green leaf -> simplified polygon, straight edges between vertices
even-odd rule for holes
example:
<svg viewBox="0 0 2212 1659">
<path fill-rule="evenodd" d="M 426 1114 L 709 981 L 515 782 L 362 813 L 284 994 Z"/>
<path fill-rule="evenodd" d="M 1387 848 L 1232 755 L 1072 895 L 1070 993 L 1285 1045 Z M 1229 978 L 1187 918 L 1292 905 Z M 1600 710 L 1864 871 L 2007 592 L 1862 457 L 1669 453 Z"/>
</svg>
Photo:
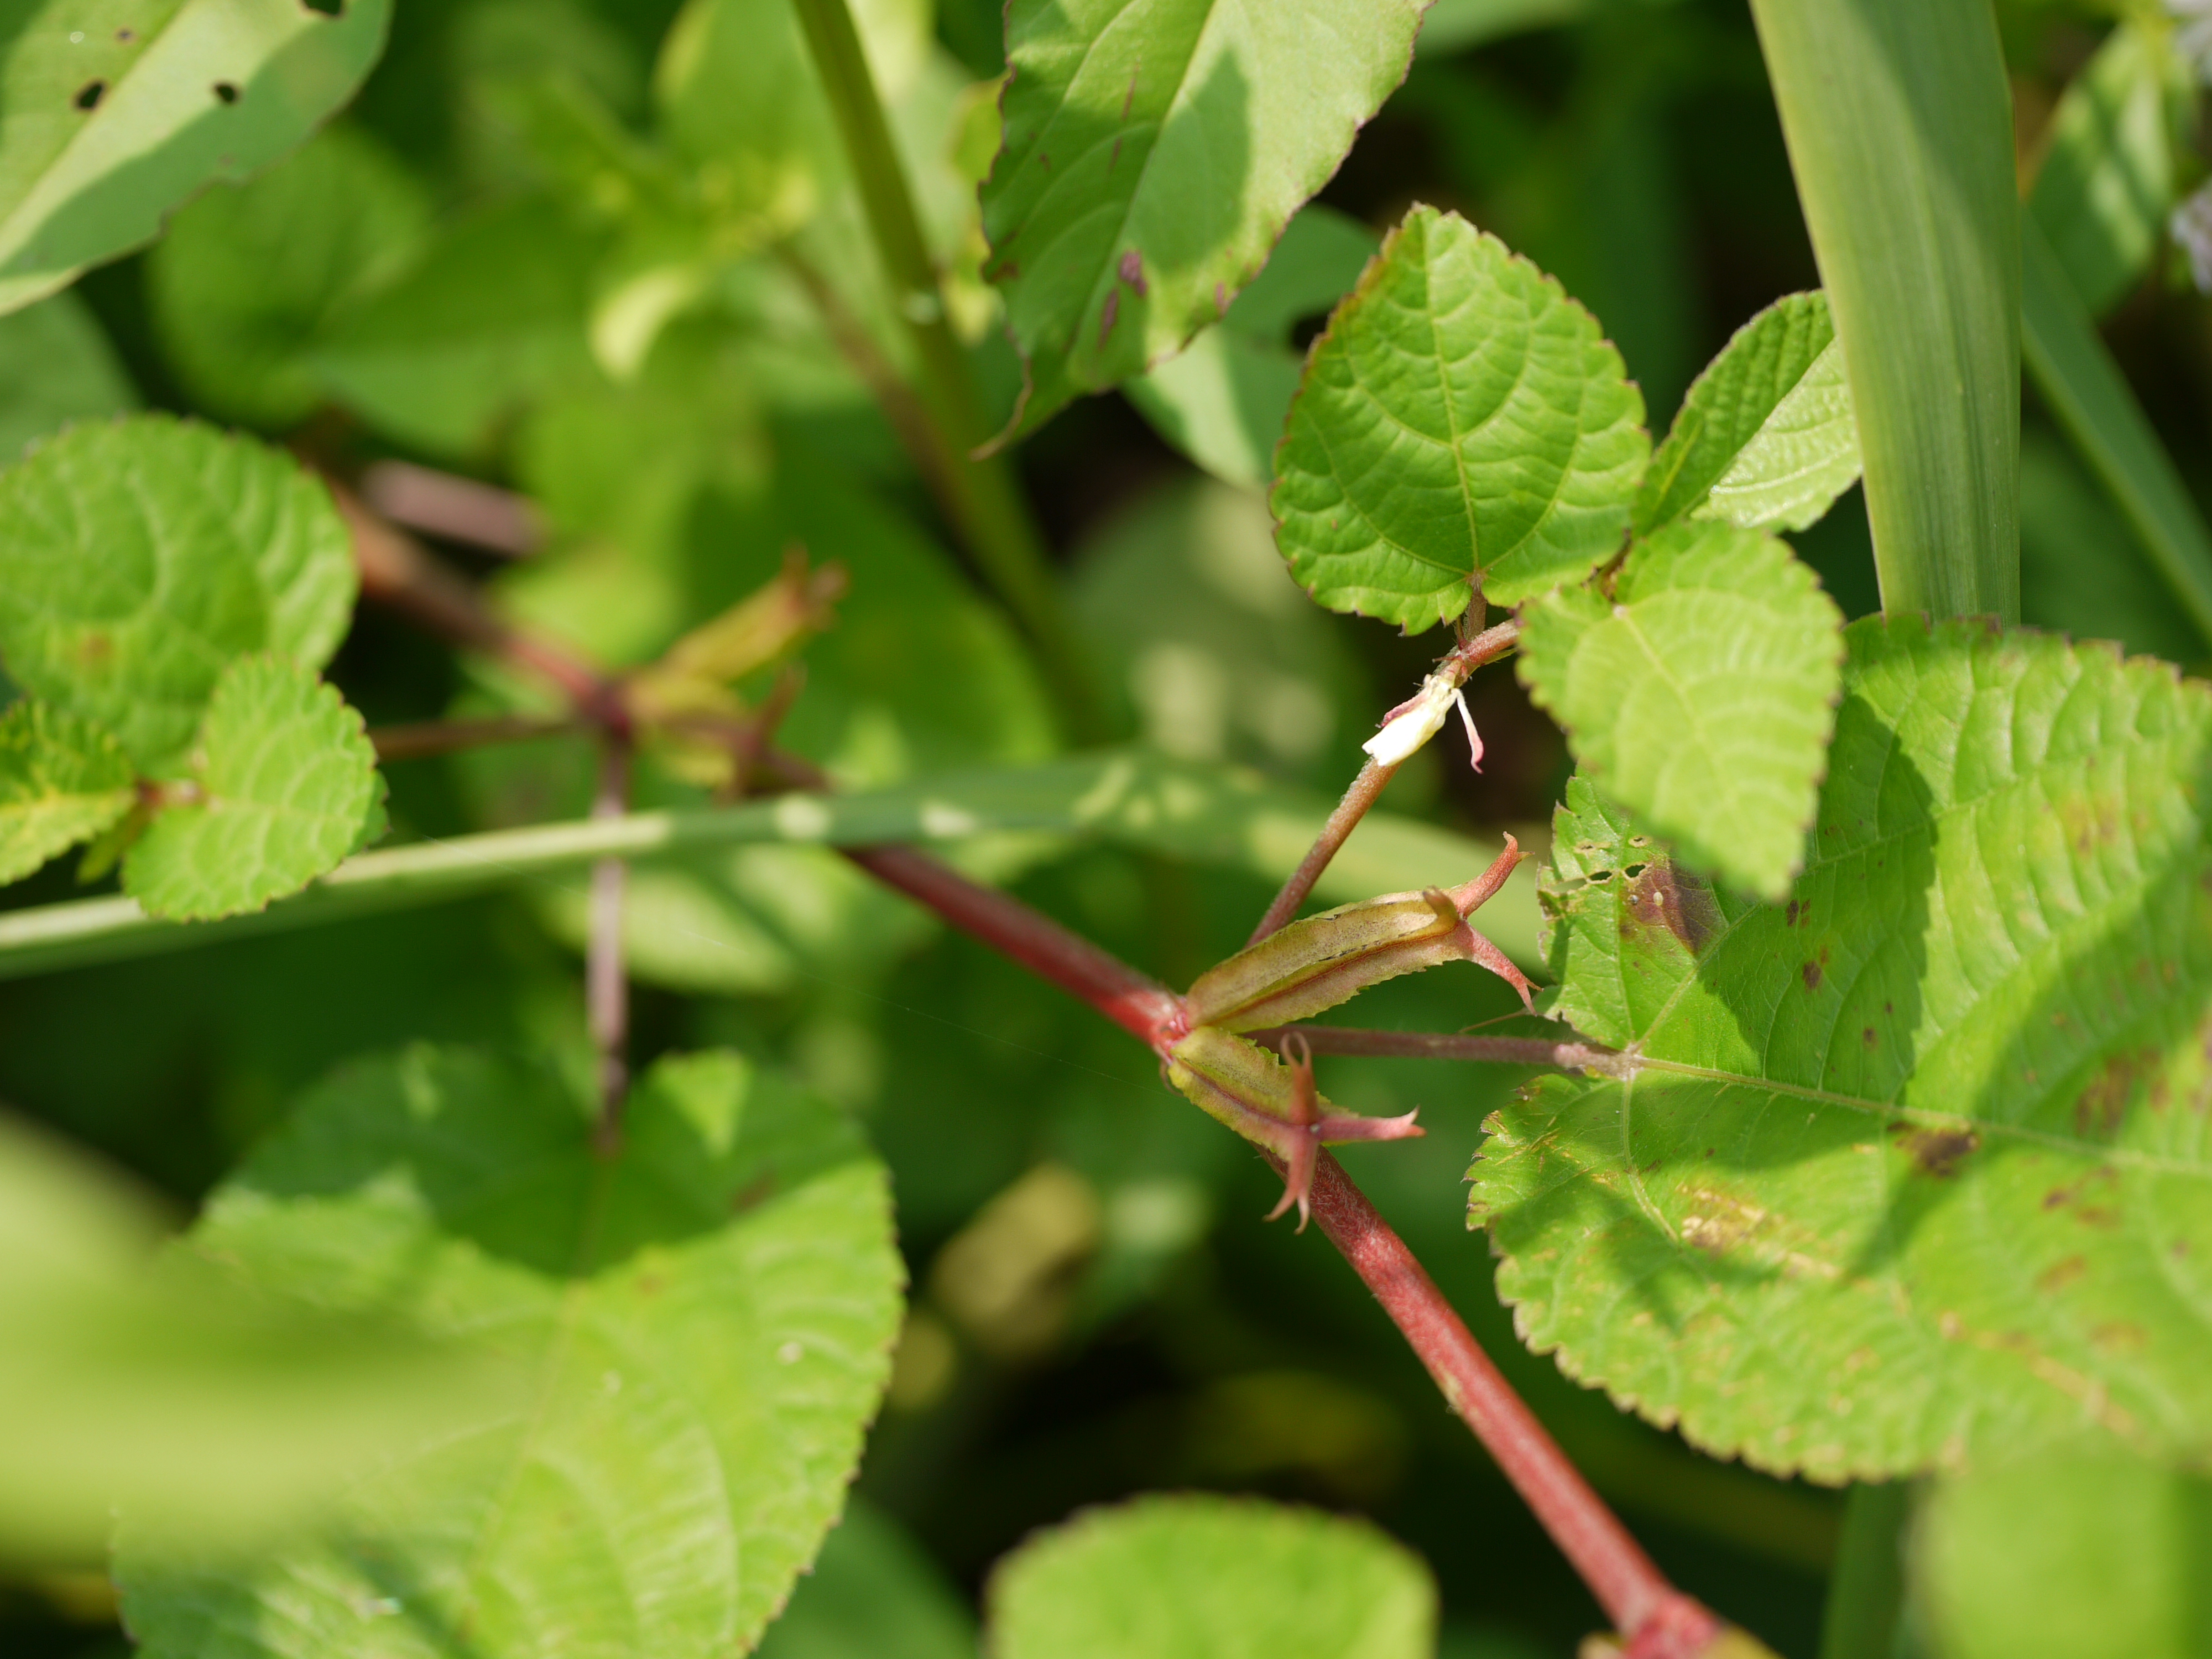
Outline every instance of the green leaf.
<svg viewBox="0 0 2212 1659">
<path fill-rule="evenodd" d="M 1547 1078 L 1502 1114 L 1474 1171 L 1473 1212 L 1504 1259 L 1498 1280 L 1531 1346 L 1707 1449 L 1824 1480 L 1881 1476 L 2019 1449 L 2093 1427 L 2150 1450 L 2200 1448 L 2210 1438 L 2212 1171 L 2197 1105 L 2212 1088 L 2203 1033 L 2212 1010 L 2212 902 L 2203 805 L 2212 756 L 2212 692 L 2160 664 L 1972 623 L 1875 617 L 1845 630 L 1850 653 L 1810 863 L 1787 908 L 1752 906 L 1706 889 L 1579 779 L 1559 819 L 1546 896 L 1560 1016 L 1599 1041 L 1637 1048 L 1631 1079 Z"/>
<path fill-rule="evenodd" d="M 883 1513 L 856 1496 L 825 1541 L 817 1562 L 795 1589 L 789 1606 L 767 1631 L 757 1652 L 762 1659 L 976 1659 L 978 1644 L 974 1619 L 964 1601 L 914 1540 Z"/>
<path fill-rule="evenodd" d="M 1842 354 L 1824 296 L 1818 292 L 1785 296 L 1745 324 L 1695 381 L 1641 484 L 1635 508 L 1636 529 L 1644 535 L 1686 515 L 1720 519 L 1744 527 L 1802 531 L 1820 519 L 1860 474 L 1858 441 Z"/>
<path fill-rule="evenodd" d="M 1004 97 L 1005 147 L 982 192 L 984 226 L 994 255 L 986 272 L 1004 289 L 1010 325 L 1028 366 L 1019 427 L 1032 429 L 1076 395 L 1109 388 L 1176 353 L 1255 277 L 1296 211 L 1335 171 L 1360 128 L 1405 76 L 1423 7 L 1417 0 L 1286 0 L 1258 10 L 1197 0 L 1013 0 L 1006 30 L 1012 77 Z"/>
<path fill-rule="evenodd" d="M 2130 524 L 2151 561 L 2204 642 L 2212 645 L 2212 539 L 2196 501 L 2032 216 L 2022 223 L 2023 356 L 2040 397 Z"/>
<path fill-rule="evenodd" d="M 1913 1595 L 1920 1622 L 1946 1659 L 2014 1659 L 2031 1655 L 2070 1656 L 2070 1659 L 2188 1659 L 2212 1649 L 2212 1615 L 2202 1594 L 2212 1561 L 2212 1484 L 2202 1473 L 2166 1468 L 2100 1449 L 2072 1449 L 1938 1482 L 1925 1504 L 1915 1530 Z"/>
<path fill-rule="evenodd" d="M 2204 658 L 2208 642 L 2152 566 L 2113 501 L 2054 434 L 2040 428 L 2023 431 L 2021 456 L 2022 605 L 2025 623 L 2082 639 L 2114 640 L 2130 654 L 2154 654 L 2187 665 Z"/>
<path fill-rule="evenodd" d="M 194 1241 L 270 1289 L 306 1294 L 337 1310 L 397 1316 L 431 1333 L 480 1333 L 537 1374 L 531 1404 L 398 1459 L 350 1492 L 337 1523 L 240 1571 L 207 1573 L 123 1552 L 118 1565 L 130 1626 L 149 1659 L 202 1655 L 491 1658 L 595 1652 L 713 1659 L 749 1650 L 836 1514 L 887 1376 L 902 1285 L 884 1170 L 835 1112 L 727 1053 L 665 1060 L 632 1091 L 617 1153 L 595 1152 L 593 1113 L 545 1069 L 475 1051 L 417 1048 L 344 1070 L 304 1100 L 291 1121 L 216 1194 Z"/>
<path fill-rule="evenodd" d="M 2021 366 L 2019 230 L 2010 95 L 1992 7 L 1984 0 L 1753 0 L 1753 8 L 1820 272 L 1849 371 L 1883 605 L 1890 612 L 2018 617 L 2018 447 Z"/>
<path fill-rule="evenodd" d="M 1594 319 L 1534 267 L 1457 216 L 1418 206 L 1398 228 L 1313 347 L 1281 447 L 1271 502 L 1292 572 L 1320 603 L 1419 629 L 1462 614 L 1477 576 L 1489 601 L 1509 605 L 1582 577 L 1619 550 L 1649 449 L 1641 398 Z"/>
<path fill-rule="evenodd" d="M 333 869 L 358 843 L 380 794 L 374 754 L 358 715 L 334 690 L 295 663 L 270 655 L 234 661 L 216 684 L 192 751 L 190 784 L 171 787 L 146 833 L 131 848 L 124 862 L 124 888 L 152 915 L 174 921 L 204 920 L 254 911 Z"/>
<path fill-rule="evenodd" d="M 352 95 L 383 48 L 390 0 L 353 0 L 325 9 L 292 0 L 175 0 L 123 13 L 103 0 L 37 0 L 18 9 L 0 61 L 0 311 L 14 310 L 64 286 L 81 270 L 154 240 L 164 216 L 212 181 L 246 176 L 283 155 Z"/>
<path fill-rule="evenodd" d="M 428 204 L 422 188 L 374 139 L 341 125 L 325 132 L 285 161 L 242 187 L 213 189 L 180 212 L 148 261 L 149 297 L 164 355 L 198 404 L 216 413 L 273 429 L 291 426 L 312 412 L 323 396 L 310 352 L 348 304 L 395 276 L 414 257 L 428 231 Z"/>
<path fill-rule="evenodd" d="M 550 203 L 526 198 L 488 209 L 445 231 L 413 269 L 345 313 L 310 354 L 315 371 L 334 398 L 394 438 L 439 454 L 463 458 L 480 452 L 520 404 L 546 386 L 590 370 L 585 330 L 591 264 L 599 244 Z"/>
<path fill-rule="evenodd" d="M 179 764 L 220 673 L 236 656 L 273 650 L 312 670 L 328 661 L 349 624 L 356 582 L 349 537 L 325 486 L 283 452 L 165 416 L 151 416 L 68 431 L 0 477 L 0 654 L 11 678 L 30 692 L 112 732 L 142 772 L 160 773 Z"/>
<path fill-rule="evenodd" d="M 1464 51 L 1497 39 L 1528 31 L 1580 21 L 1593 9 L 1592 0 L 1434 0 L 1424 20 L 1417 46 L 1425 58 Z"/>
<path fill-rule="evenodd" d="M 1162 435 L 1204 468 L 1228 483 L 1262 489 L 1271 479 L 1273 456 L 1298 384 L 1303 356 L 1291 346 L 1292 326 L 1304 317 L 1325 313 L 1351 288 L 1376 250 L 1376 237 L 1364 225 L 1334 210 L 1311 203 L 1293 218 L 1262 271 L 1234 302 L 1217 326 L 1202 331 L 1181 354 L 1124 384 L 1124 393 Z"/>
<path fill-rule="evenodd" d="M 50 435 L 70 422 L 122 413 L 138 405 L 138 396 L 101 329 L 81 299 L 72 294 L 58 295 L 0 318 L 0 465 L 11 465 L 33 441 Z"/>
<path fill-rule="evenodd" d="M 1632 549 L 1608 599 L 1587 588 L 1564 589 L 1526 608 L 1518 672 L 1536 698 L 1566 729 L 1574 753 L 1592 779 L 1678 844 L 1685 862 L 1770 900 L 1783 899 L 1802 862 L 1840 686 L 1842 615 L 1779 539 L 1727 524 L 1674 524 Z"/>
<path fill-rule="evenodd" d="M 2027 206 L 2085 305 L 2095 314 L 2108 311 L 2147 271 L 2177 194 L 2173 145 L 2194 95 L 2188 64 L 2172 46 L 2171 26 L 2162 18 L 2154 22 L 2121 21 L 2068 87 L 2050 121 Z"/>
<path fill-rule="evenodd" d="M 1000 1659 L 1431 1659 L 1436 1643 L 1436 1592 L 1425 1563 L 1365 1523 L 1252 1500 L 1190 1495 L 1147 1498 L 1089 1513 L 1034 1537 L 1000 1565 L 988 1589 L 991 1652 Z"/>
<path fill-rule="evenodd" d="M 0 714 L 0 884 L 21 879 L 65 849 L 106 830 L 129 811 L 136 799 L 134 770 L 114 739 L 81 720 L 27 699 Z"/>
</svg>

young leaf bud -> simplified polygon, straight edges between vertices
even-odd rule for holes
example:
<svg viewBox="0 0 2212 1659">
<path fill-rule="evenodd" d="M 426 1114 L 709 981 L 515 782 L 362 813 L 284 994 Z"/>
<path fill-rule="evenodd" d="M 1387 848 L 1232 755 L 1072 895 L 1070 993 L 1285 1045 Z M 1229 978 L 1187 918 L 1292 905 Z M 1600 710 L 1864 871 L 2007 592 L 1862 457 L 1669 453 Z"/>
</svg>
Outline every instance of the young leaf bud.
<svg viewBox="0 0 2212 1659">
<path fill-rule="evenodd" d="M 1474 961 L 1500 975 L 1528 1002 L 1534 989 L 1508 958 L 1467 922 L 1466 917 L 1496 892 L 1522 856 L 1516 840 L 1509 836 L 1506 848 L 1483 875 L 1452 890 L 1437 888 L 1363 901 L 1288 925 L 1198 977 L 1187 999 L 1192 1022 L 1237 1032 L 1292 1023 L 1342 1003 L 1370 986 L 1449 961 Z"/>
</svg>

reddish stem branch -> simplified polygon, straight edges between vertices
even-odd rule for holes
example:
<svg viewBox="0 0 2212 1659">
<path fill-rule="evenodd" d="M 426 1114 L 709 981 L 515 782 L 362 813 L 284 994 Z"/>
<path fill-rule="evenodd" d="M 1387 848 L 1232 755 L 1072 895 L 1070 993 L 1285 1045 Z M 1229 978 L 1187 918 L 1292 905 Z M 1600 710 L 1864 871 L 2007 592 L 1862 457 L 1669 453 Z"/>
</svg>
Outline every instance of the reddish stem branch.
<svg viewBox="0 0 2212 1659">
<path fill-rule="evenodd" d="M 1717 1620 L 1672 1586 L 1587 1482 L 1486 1355 L 1428 1274 L 1331 1155 L 1318 1158 L 1311 1195 L 1315 1218 L 1408 1340 L 1455 1411 L 1468 1424 L 1591 1589 L 1615 1627 L 1632 1637 L 1631 1652 L 1644 1659 L 1699 1653 L 1721 1631 Z"/>
<path fill-rule="evenodd" d="M 1291 1038 L 1303 1037 L 1312 1053 L 1352 1056 L 1414 1058 L 1541 1066 L 1613 1075 L 1627 1063 L 1614 1051 L 1586 1043 L 1542 1039 L 1486 1036 L 1461 1033 L 1404 1032 L 1313 1024 L 1298 1024 L 1255 1030 L 1244 1034 L 1252 1041 L 1290 1057 Z"/>
<path fill-rule="evenodd" d="M 362 476 L 359 490 L 368 504 L 386 520 L 427 534 L 446 538 L 509 557 L 524 557 L 536 552 L 542 538 L 537 514 L 526 498 L 479 481 L 399 461 L 386 460 L 370 465 Z"/>
<path fill-rule="evenodd" d="M 1398 767 L 1368 759 L 1326 823 L 1314 845 L 1279 892 L 1248 940 L 1248 945 L 1259 943 L 1293 919 L 1329 863 L 1380 796 Z M 1462 684 L 1475 669 L 1510 651 L 1519 637 L 1519 622 L 1509 619 L 1460 643 L 1439 662 L 1436 674 L 1448 678 L 1454 687 Z"/>
<path fill-rule="evenodd" d="M 592 866 L 590 880 L 586 973 L 587 1025 L 599 1060 L 601 1110 L 599 1143 L 611 1153 L 617 1144 L 628 1085 L 629 995 L 624 958 L 623 926 L 628 866 L 620 859 L 603 859 Z M 617 817 L 627 812 L 629 793 L 630 757 L 627 744 L 611 738 L 605 745 L 591 815 L 595 818 Z"/>
<path fill-rule="evenodd" d="M 526 716 L 498 716 L 479 719 L 428 721 L 376 728 L 368 734 L 380 763 L 437 756 L 473 748 L 535 740 L 541 738 L 574 733 L 585 728 L 581 721 L 573 718 L 543 718 Z"/>
</svg>

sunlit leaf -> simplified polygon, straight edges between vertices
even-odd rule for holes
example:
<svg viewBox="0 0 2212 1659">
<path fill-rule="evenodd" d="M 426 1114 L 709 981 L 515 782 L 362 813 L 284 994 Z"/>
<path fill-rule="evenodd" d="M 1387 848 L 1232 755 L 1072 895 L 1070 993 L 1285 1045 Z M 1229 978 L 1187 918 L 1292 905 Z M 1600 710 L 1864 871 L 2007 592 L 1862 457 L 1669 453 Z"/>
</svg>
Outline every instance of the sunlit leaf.
<svg viewBox="0 0 2212 1659">
<path fill-rule="evenodd" d="M 592 1651 L 709 1659 L 747 1650 L 815 1552 L 839 1506 L 886 1376 L 902 1284 L 883 1170 L 834 1111 L 726 1053 L 665 1060 L 633 1091 L 617 1153 L 597 1150 L 592 1111 L 544 1069 L 468 1050 L 417 1048 L 341 1072 L 216 1196 L 194 1237 L 259 1282 L 342 1310 L 398 1316 L 431 1332 L 474 1333 L 536 1373 L 530 1405 L 421 1447 L 354 1488 L 334 1528 L 298 1540 L 243 1571 L 205 1571 L 125 1551 L 119 1564 L 128 1620 L 146 1655 L 198 1657 L 219 1639 L 237 1656 L 505 1659 Z"/>
<path fill-rule="evenodd" d="M 1028 363 L 1028 389 L 1019 423 L 1031 428 L 1075 396 L 1109 387 L 1178 352 L 1202 326 L 1219 319 L 1262 264 L 1294 213 L 1335 171 L 1359 129 L 1405 76 L 1423 8 L 1416 0 L 1286 0 L 1256 9 L 1198 0 L 1016 0 L 1008 13 L 1005 147 L 983 191 L 984 224 L 994 254 L 987 272 L 1005 289 L 1010 325 Z"/>
<path fill-rule="evenodd" d="M 49 435 L 70 422 L 122 413 L 137 405 L 138 396 L 96 320 L 77 296 L 59 295 L 0 319 L 0 465 L 11 465 L 32 441 Z"/>
<path fill-rule="evenodd" d="M 209 919 L 258 909 L 331 870 L 357 845 L 379 794 L 374 752 L 357 714 L 330 687 L 295 664 L 269 655 L 235 660 L 218 681 L 192 748 L 188 783 L 167 787 L 171 793 L 124 860 L 124 886 L 150 914 L 178 921 Z"/>
<path fill-rule="evenodd" d="M 246 176 L 294 147 L 355 91 L 383 47 L 390 0 L 168 0 L 118 7 L 104 0 L 35 0 L 17 9 L 0 58 L 0 312 L 15 309 L 64 286 L 81 270 L 153 240 L 165 216 L 210 182 Z"/>
<path fill-rule="evenodd" d="M 423 190 L 374 139 L 343 125 L 324 133 L 276 167 L 240 187 L 212 189 L 181 212 L 148 260 L 149 296 L 165 356 L 196 398 L 210 410 L 271 429 L 289 426 L 311 412 L 322 396 L 310 351 L 345 305 L 394 276 L 416 254 L 428 229 Z"/>
<path fill-rule="evenodd" d="M 142 771 L 158 772 L 179 763 L 218 677 L 236 656 L 270 649 L 311 670 L 327 661 L 348 627 L 356 584 L 349 538 L 325 488 L 283 453 L 163 416 L 73 428 L 0 476 L 0 656 L 10 677 L 29 691 L 112 732 Z"/>
<path fill-rule="evenodd" d="M 2201 1447 L 2210 1434 L 2212 1169 L 2197 1103 L 2212 1091 L 2212 900 L 2203 802 L 2212 758 L 2212 694 L 2161 664 L 1977 623 L 1868 618 L 1845 631 L 1851 654 L 1808 866 L 1787 907 L 1749 905 L 1707 888 L 1579 780 L 1558 823 L 1547 898 L 1560 1015 L 1592 1036 L 1639 1054 L 1632 1080 L 1547 1079 L 1501 1115 L 1474 1170 L 1474 1212 L 1504 1257 L 1498 1282 L 1528 1340 L 1575 1375 L 1712 1450 L 1829 1480 L 1924 1468 L 2094 1430 L 2153 1451 Z"/>
<path fill-rule="evenodd" d="M 64 850 L 102 832 L 126 813 L 136 800 L 134 769 L 112 738 L 77 718 L 26 699 L 0 714 L 0 883 L 19 880 Z"/>
<path fill-rule="evenodd" d="M 1192 1496 L 1150 1498 L 1089 1513 L 1033 1537 L 999 1566 L 988 1590 L 991 1651 L 1005 1659 L 1431 1659 L 1436 1647 L 1436 1592 L 1427 1568 L 1418 1558 L 1364 1523 L 1254 1500 Z"/>
<path fill-rule="evenodd" d="M 1817 293 L 1786 296 L 1747 323 L 1692 386 L 1667 437 L 1656 453 L 1637 497 L 1637 530 L 1645 534 L 1684 515 L 1720 519 L 1748 528 L 1803 529 L 1817 520 L 1859 475 L 1858 444 L 1843 357 L 1823 296 Z"/>
<path fill-rule="evenodd" d="M 1564 589 L 1527 608 L 1517 666 L 1525 684 L 1566 729 L 1573 751 L 1592 779 L 1678 846 L 1686 863 L 1771 900 L 1783 899 L 1802 861 L 1838 697 L 1842 657 L 1841 614 L 1779 539 L 1728 525 L 1693 521 L 1673 526 L 1633 548 L 1608 597 L 1586 588 Z"/>
<path fill-rule="evenodd" d="M 1582 577 L 1619 549 L 1649 449 L 1641 398 L 1594 319 L 1532 265 L 1457 216 L 1417 207 L 1397 230 L 1312 349 L 1280 452 L 1271 502 L 1291 571 L 1322 604 L 1419 629 L 1461 615 L 1478 577 L 1488 600 L 1508 605 Z"/>
</svg>

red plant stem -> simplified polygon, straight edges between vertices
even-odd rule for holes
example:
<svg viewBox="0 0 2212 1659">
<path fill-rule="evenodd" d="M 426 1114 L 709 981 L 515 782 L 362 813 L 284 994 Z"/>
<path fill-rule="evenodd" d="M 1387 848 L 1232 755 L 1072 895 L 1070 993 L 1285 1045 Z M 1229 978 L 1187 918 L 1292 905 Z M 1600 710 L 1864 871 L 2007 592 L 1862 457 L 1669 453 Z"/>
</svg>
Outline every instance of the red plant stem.
<svg viewBox="0 0 2212 1659">
<path fill-rule="evenodd" d="M 480 719 L 428 721 L 371 729 L 368 734 L 380 762 L 385 763 L 442 755 L 471 748 L 528 741 L 542 738 L 574 733 L 584 728 L 582 721 L 571 718 L 542 718 L 526 716 L 500 716 Z"/>
<path fill-rule="evenodd" d="M 1002 891 L 977 884 L 931 857 L 902 845 L 846 848 L 846 857 L 881 880 L 927 906 L 948 922 L 1095 1007 L 1150 1047 L 1160 1048 L 1178 1039 L 1188 1027 L 1180 998 L 1147 976 Z"/>
<path fill-rule="evenodd" d="M 1657 1620 L 1661 1629 L 1695 1636 L 1687 1646 L 1632 1646 L 1638 1654 L 1695 1653 L 1718 1632 L 1718 1622 L 1672 1586 L 1587 1482 L 1486 1355 L 1428 1274 L 1332 1156 L 1324 1152 L 1317 1161 L 1311 1195 L 1314 1218 L 1404 1334 L 1454 1410 L 1468 1425 L 1585 1582 L 1616 1629 L 1632 1638 Z"/>
<path fill-rule="evenodd" d="M 1370 758 L 1366 762 L 1326 823 L 1315 843 L 1279 892 L 1248 940 L 1248 945 L 1258 944 L 1293 919 L 1330 862 L 1379 797 L 1398 768 L 1383 765 Z M 1439 662 L 1437 673 L 1449 677 L 1455 686 L 1463 684 L 1475 669 L 1511 650 L 1518 637 L 1521 624 L 1510 618 L 1459 644 Z"/>
<path fill-rule="evenodd" d="M 1414 1058 L 1541 1066 L 1613 1074 L 1626 1063 L 1613 1050 L 1580 1042 L 1532 1038 L 1492 1037 L 1459 1033 L 1404 1032 L 1313 1024 L 1297 1024 L 1255 1030 L 1243 1034 L 1251 1041 L 1289 1056 L 1291 1038 L 1304 1037 L 1311 1053 L 1352 1056 Z"/>
<path fill-rule="evenodd" d="M 374 511 L 395 524 L 513 558 L 525 557 L 537 551 L 542 538 L 537 514 L 530 502 L 516 494 L 479 481 L 400 461 L 385 460 L 368 466 L 360 479 L 360 492 Z"/>
<path fill-rule="evenodd" d="M 587 1024 L 599 1059 L 601 1108 L 599 1142 L 610 1152 L 617 1143 L 628 1085 L 629 999 L 623 948 L 623 928 L 627 867 L 623 860 L 610 858 L 593 864 L 590 878 L 586 974 Z M 628 810 L 631 758 L 627 743 L 611 738 L 605 746 L 592 815 L 595 818 L 620 817 Z"/>
</svg>

